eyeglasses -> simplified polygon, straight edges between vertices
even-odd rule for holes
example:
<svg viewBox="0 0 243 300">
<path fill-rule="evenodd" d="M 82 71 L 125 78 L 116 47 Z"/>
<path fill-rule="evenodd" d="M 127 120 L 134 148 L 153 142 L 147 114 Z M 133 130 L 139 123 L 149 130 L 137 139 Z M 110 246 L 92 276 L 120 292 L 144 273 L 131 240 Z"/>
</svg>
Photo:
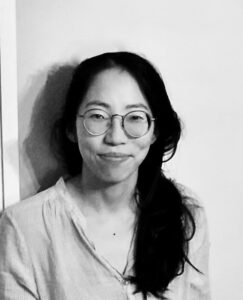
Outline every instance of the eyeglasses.
<svg viewBox="0 0 243 300">
<path fill-rule="evenodd" d="M 100 109 L 91 109 L 87 111 L 82 115 L 77 116 L 83 118 L 83 124 L 87 132 L 92 135 L 97 136 L 101 135 L 107 132 L 112 125 L 112 119 L 115 117 L 121 117 L 121 125 L 126 134 L 134 138 L 139 138 L 145 135 L 149 130 L 153 121 L 155 121 L 155 118 L 153 118 L 147 113 L 143 111 L 139 110 L 129 112 L 124 115 L 115 114 L 111 115 L 105 111 Z"/>
</svg>

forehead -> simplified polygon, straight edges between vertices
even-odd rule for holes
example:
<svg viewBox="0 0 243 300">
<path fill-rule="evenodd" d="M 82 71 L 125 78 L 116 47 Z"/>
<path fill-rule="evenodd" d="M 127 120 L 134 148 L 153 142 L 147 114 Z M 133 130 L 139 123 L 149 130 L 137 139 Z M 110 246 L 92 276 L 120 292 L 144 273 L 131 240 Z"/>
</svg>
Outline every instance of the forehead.
<svg viewBox="0 0 243 300">
<path fill-rule="evenodd" d="M 126 107 L 138 106 L 139 105 L 143 106 L 149 110 L 149 106 L 147 101 L 143 95 L 137 82 L 127 71 L 117 68 L 113 68 L 101 72 L 96 75 L 89 88 L 81 104 L 81 108 L 89 107 L 93 105 L 97 106 L 101 103 L 106 104 L 106 106 L 116 110 L 126 109 Z"/>
</svg>

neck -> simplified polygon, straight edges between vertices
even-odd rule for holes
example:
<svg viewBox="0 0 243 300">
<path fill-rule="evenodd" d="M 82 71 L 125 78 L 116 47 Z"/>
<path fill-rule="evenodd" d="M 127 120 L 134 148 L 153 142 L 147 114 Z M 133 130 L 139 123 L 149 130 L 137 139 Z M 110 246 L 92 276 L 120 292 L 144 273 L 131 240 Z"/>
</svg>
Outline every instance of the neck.
<svg viewBox="0 0 243 300">
<path fill-rule="evenodd" d="M 89 211 L 91 210 L 100 214 L 106 215 L 112 213 L 112 215 L 128 211 L 135 213 L 135 200 L 134 195 L 136 190 L 137 174 L 133 174 L 135 175 L 130 178 L 122 182 L 116 183 L 97 183 L 92 180 L 90 181 L 87 176 L 79 176 L 74 178 L 71 182 L 71 187 L 72 193 L 75 199 L 80 203 L 77 203 L 83 207 L 81 208 Z"/>
</svg>

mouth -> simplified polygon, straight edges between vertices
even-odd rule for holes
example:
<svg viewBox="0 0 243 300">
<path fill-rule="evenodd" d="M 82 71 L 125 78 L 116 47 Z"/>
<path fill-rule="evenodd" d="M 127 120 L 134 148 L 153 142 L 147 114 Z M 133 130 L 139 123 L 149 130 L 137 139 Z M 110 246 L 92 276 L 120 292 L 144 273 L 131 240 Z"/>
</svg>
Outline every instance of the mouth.
<svg viewBox="0 0 243 300">
<path fill-rule="evenodd" d="M 132 155 L 128 155 L 123 153 L 113 152 L 108 152 L 110 153 L 105 153 L 99 154 L 99 157 L 104 160 L 107 161 L 122 162 L 128 160 L 131 156 Z"/>
</svg>

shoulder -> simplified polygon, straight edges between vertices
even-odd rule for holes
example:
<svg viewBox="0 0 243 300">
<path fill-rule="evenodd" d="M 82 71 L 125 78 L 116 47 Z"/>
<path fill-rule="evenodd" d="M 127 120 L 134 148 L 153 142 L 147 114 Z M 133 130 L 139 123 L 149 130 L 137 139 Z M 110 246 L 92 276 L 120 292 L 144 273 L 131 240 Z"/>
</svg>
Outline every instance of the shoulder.
<svg viewBox="0 0 243 300">
<path fill-rule="evenodd" d="M 209 270 L 209 258 L 210 244 L 207 217 L 204 206 L 199 202 L 197 201 L 193 209 L 196 229 L 193 237 L 189 244 L 189 250 L 188 257 L 193 266 L 197 268 L 197 270 L 191 267 L 188 268 L 188 277 L 187 277 L 189 289 L 189 293 L 192 298 L 199 299 L 211 299 L 210 295 Z M 196 271 L 199 270 L 200 272 Z"/>
<path fill-rule="evenodd" d="M 22 220 L 22 221 L 26 220 L 27 215 L 29 217 L 34 215 L 36 216 L 40 213 L 43 206 L 46 202 L 56 198 L 56 190 L 54 185 L 46 190 L 39 193 L 26 199 L 12 205 L 8 207 L 4 210 L 3 215 L 7 215 L 16 219 L 20 221 Z"/>
<path fill-rule="evenodd" d="M 192 255 L 198 251 L 201 247 L 208 247 L 209 243 L 209 239 L 208 224 L 206 212 L 203 203 L 198 200 L 191 200 L 187 206 L 191 213 L 194 219 L 195 225 L 195 232 L 193 237 L 190 242 L 190 245 L 189 250 L 191 255 Z"/>
<path fill-rule="evenodd" d="M 23 233 L 31 236 L 37 232 L 43 230 L 46 212 L 48 213 L 48 215 L 52 214 L 62 205 L 61 198 L 61 192 L 62 178 L 57 183 L 57 184 L 44 191 L 41 192 L 27 199 L 21 201 L 17 203 L 6 208 L 2 214 L 1 219 L 1 227 L 12 227 L 19 231 L 21 230 Z"/>
</svg>

